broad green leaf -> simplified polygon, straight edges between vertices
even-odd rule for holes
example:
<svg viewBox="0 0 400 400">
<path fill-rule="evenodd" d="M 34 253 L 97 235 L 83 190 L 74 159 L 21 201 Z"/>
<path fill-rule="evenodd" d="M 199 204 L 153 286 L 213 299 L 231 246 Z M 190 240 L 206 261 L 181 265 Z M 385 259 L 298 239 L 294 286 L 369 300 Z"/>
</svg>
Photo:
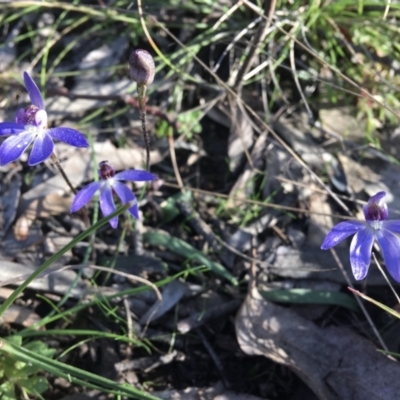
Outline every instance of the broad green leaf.
<svg viewBox="0 0 400 400">
<path fill-rule="evenodd" d="M 22 344 L 22 337 L 17 335 L 13 335 L 15 336 L 11 336 L 7 337 L 7 339 L 9 342 L 19 346 L 23 345 Z"/>
<path fill-rule="evenodd" d="M 1 397 L 0 395 L 1 400 L 15 400 L 16 398 L 15 389 L 14 385 L 11 381 L 7 381 L 0 385 L 0 391 Z"/>
<path fill-rule="evenodd" d="M 34 394 L 38 393 L 40 394 L 48 390 L 49 386 L 48 382 L 47 382 L 46 378 L 39 376 L 33 376 L 35 377 L 31 377 L 24 379 L 18 380 L 18 385 L 25 389 L 28 393 Z"/>
<path fill-rule="evenodd" d="M 43 342 L 39 340 L 36 340 L 24 345 L 25 348 L 38 354 L 40 354 L 47 357 L 52 357 L 56 351 L 56 349 L 50 348 L 49 349 L 48 345 Z"/>
<path fill-rule="evenodd" d="M 166 200 L 162 202 L 160 206 L 163 214 L 163 222 L 168 223 L 180 214 L 180 211 L 177 205 L 177 201 L 181 201 L 192 202 L 192 191 L 186 191 L 184 192 L 180 192 L 172 196 L 169 196 Z"/>
<path fill-rule="evenodd" d="M 320 304 L 341 306 L 350 309 L 354 311 L 358 311 L 358 305 L 354 298 L 344 293 L 333 291 L 308 289 L 302 288 L 292 288 L 294 289 L 289 289 L 265 291 L 260 292 L 263 298 L 269 301 L 288 304 L 309 304 L 320 305 Z"/>
<path fill-rule="evenodd" d="M 210 270 L 226 279 L 236 286 L 238 283 L 237 279 L 222 265 L 209 259 L 207 256 L 189 244 L 182 240 L 165 233 L 153 230 L 148 232 L 144 236 L 144 241 L 149 244 L 156 246 L 162 246 L 175 253 L 193 260 L 211 269 Z"/>
</svg>

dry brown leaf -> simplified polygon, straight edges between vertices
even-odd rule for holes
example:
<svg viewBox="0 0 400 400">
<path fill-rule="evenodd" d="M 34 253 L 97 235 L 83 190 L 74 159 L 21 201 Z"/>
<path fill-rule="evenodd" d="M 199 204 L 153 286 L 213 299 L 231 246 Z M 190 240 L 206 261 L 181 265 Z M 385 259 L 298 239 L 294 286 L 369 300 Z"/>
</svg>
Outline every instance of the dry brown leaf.
<svg viewBox="0 0 400 400">
<path fill-rule="evenodd" d="M 385 400 L 398 398 L 400 391 L 400 382 L 398 378 L 400 373 L 400 365 L 378 352 L 371 342 L 346 329 L 332 326 L 322 329 L 312 322 L 301 317 L 291 310 L 268 302 L 262 299 L 258 291 L 254 287 L 248 295 L 236 318 L 236 333 L 240 347 L 248 355 L 262 355 L 290 368 L 308 385 L 321 400 Z"/>
</svg>

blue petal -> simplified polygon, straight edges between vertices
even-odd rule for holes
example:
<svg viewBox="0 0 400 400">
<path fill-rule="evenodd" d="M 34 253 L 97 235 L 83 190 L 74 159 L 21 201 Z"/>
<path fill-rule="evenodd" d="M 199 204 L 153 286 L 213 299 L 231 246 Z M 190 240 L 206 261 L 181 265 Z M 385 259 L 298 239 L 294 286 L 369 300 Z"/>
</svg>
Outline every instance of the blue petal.
<svg viewBox="0 0 400 400">
<path fill-rule="evenodd" d="M 400 233 L 400 220 L 388 220 L 382 222 L 382 228 L 390 231 L 396 233 Z"/>
<path fill-rule="evenodd" d="M 75 147 L 83 148 L 84 147 L 89 147 L 89 144 L 84 135 L 77 130 L 65 127 L 58 127 L 47 130 L 47 133 L 53 138 L 71 145 Z"/>
<path fill-rule="evenodd" d="M 44 102 L 41 94 L 40 91 L 35 83 L 27 72 L 24 72 L 23 75 L 25 87 L 28 92 L 30 99 L 32 104 L 38 107 L 43 110 L 45 109 Z"/>
<path fill-rule="evenodd" d="M 99 181 L 95 181 L 97 182 L 93 182 L 80 190 L 76 195 L 73 201 L 70 211 L 72 213 L 77 211 L 87 204 L 92 198 L 97 191 L 98 191 L 103 184 L 103 182 Z"/>
<path fill-rule="evenodd" d="M 348 237 L 360 230 L 366 229 L 366 224 L 362 222 L 358 221 L 346 221 L 338 224 L 327 234 L 321 246 L 321 249 L 325 250 L 333 247 Z"/>
<path fill-rule="evenodd" d="M 25 129 L 24 125 L 12 122 L 2 122 L 4 123 L 0 123 L 0 135 L 7 135 L 19 133 L 25 131 Z"/>
<path fill-rule="evenodd" d="M 31 132 L 24 132 L 12 136 L 8 138 L 1 144 L 0 149 L 0 164 L 5 165 L 17 160 L 26 149 L 30 145 L 34 138 L 35 134 Z"/>
<path fill-rule="evenodd" d="M 34 142 L 28 161 L 28 166 L 33 166 L 38 164 L 44 161 L 49 158 L 52 153 L 54 148 L 54 144 L 52 138 L 46 134 L 38 135 Z"/>
<path fill-rule="evenodd" d="M 377 240 L 382 252 L 386 267 L 391 276 L 398 282 L 400 282 L 400 239 L 396 235 L 389 231 L 385 229 L 380 229 L 376 233 Z"/>
<path fill-rule="evenodd" d="M 139 218 L 137 201 L 135 196 L 131 189 L 130 189 L 124 184 L 114 180 L 114 184 L 112 186 L 118 196 L 123 204 L 126 204 L 131 201 L 135 201 L 135 204 L 127 210 L 137 219 Z"/>
<path fill-rule="evenodd" d="M 149 172 L 148 171 L 140 170 L 127 170 L 116 174 L 113 178 L 118 180 L 137 181 L 151 181 L 157 179 L 157 177 Z"/>
<path fill-rule="evenodd" d="M 353 274 L 356 280 L 361 280 L 366 276 L 371 260 L 371 251 L 375 236 L 375 229 L 369 227 L 356 233 L 354 237 L 351 242 L 350 251 L 350 261 L 352 269 Z"/>
<path fill-rule="evenodd" d="M 101 210 L 104 216 L 107 216 L 115 211 L 116 209 L 113 199 L 112 191 L 110 187 L 108 186 L 104 186 L 100 194 L 100 198 L 99 198 Z M 113 217 L 109 222 L 111 226 L 115 229 L 117 227 L 118 223 L 118 217 Z"/>
</svg>

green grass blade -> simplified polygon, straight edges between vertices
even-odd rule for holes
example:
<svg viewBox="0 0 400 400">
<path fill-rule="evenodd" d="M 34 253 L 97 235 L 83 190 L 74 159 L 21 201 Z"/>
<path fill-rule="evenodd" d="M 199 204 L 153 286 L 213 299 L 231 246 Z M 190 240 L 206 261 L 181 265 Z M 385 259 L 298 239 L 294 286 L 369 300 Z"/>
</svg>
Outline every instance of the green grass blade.
<svg viewBox="0 0 400 400">
<path fill-rule="evenodd" d="M 107 391 L 119 395 L 123 395 L 142 400 L 156 400 L 157 398 L 150 395 L 129 385 L 122 385 L 118 383 L 100 376 L 98 376 L 89 372 L 41 355 L 11 343 L 6 340 L 0 342 L 1 351 L 2 351 L 13 356 L 19 360 L 39 367 L 45 371 L 64 378 L 71 382 L 87 387 L 99 389 L 103 391 Z"/>
<path fill-rule="evenodd" d="M 114 212 L 105 218 L 102 219 L 95 224 L 90 227 L 79 235 L 59 251 L 52 256 L 45 262 L 24 281 L 21 285 L 16 288 L 13 292 L 4 302 L 0 307 L 0 317 L 29 284 L 48 268 L 64 254 L 71 249 L 77 244 L 93 233 L 104 225 L 110 220 L 114 217 L 120 215 L 130 207 L 129 203 L 119 207 L 115 212 Z"/>
<path fill-rule="evenodd" d="M 379 302 L 360 292 L 352 288 L 348 287 L 349 290 L 354 294 L 373 304 L 377 306 L 388 313 L 397 318 L 400 319 L 400 314 L 394 310 L 387 306 Z"/>
<path fill-rule="evenodd" d="M 144 241 L 149 244 L 156 246 L 162 246 L 177 254 L 194 260 L 210 269 L 210 270 L 226 279 L 235 286 L 238 285 L 238 281 L 225 267 L 218 263 L 211 260 L 201 252 L 189 244 L 182 240 L 172 236 L 166 233 L 162 233 L 157 231 L 149 231 L 144 236 Z"/>
<path fill-rule="evenodd" d="M 344 293 L 325 290 L 317 290 L 302 288 L 294 288 L 291 289 L 264 291 L 260 292 L 263 298 L 268 301 L 289 304 L 293 304 L 334 305 L 344 307 L 354 311 L 358 311 L 358 306 L 355 299 Z"/>
</svg>

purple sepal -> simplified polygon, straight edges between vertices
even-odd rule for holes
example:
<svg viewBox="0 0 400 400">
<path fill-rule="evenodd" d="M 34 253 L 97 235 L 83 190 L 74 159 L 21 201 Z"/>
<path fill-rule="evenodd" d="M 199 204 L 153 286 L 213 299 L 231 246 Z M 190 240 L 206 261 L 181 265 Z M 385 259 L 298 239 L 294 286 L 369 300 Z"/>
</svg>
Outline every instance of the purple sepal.
<svg viewBox="0 0 400 400">
<path fill-rule="evenodd" d="M 366 228 L 356 233 L 351 242 L 350 251 L 350 261 L 352 269 L 353 274 L 356 280 L 364 279 L 368 271 L 369 266 L 371 261 L 371 253 L 372 247 L 374 240 L 374 230 L 371 228 Z"/>
<path fill-rule="evenodd" d="M 71 145 L 75 147 L 83 148 L 84 147 L 89 147 L 89 144 L 83 134 L 78 131 L 77 130 L 65 127 L 58 127 L 47 130 L 47 134 L 48 134 L 53 138 Z"/>
<path fill-rule="evenodd" d="M 1 144 L 0 149 L 0 165 L 6 165 L 18 159 L 21 155 L 32 142 L 35 134 L 31 132 L 25 132 L 12 136 L 8 138 Z"/>
<path fill-rule="evenodd" d="M 395 281 L 400 282 L 400 239 L 396 235 L 389 231 L 384 229 L 376 231 L 376 237 L 379 245 L 388 271 Z"/>
<path fill-rule="evenodd" d="M 110 187 L 105 185 L 102 189 L 100 193 L 99 201 L 101 210 L 103 215 L 106 217 L 115 211 L 116 209 L 113 199 L 112 191 Z M 109 222 L 110 224 L 114 229 L 117 228 L 118 222 L 118 217 L 113 217 Z"/>
<path fill-rule="evenodd" d="M 133 170 L 128 170 L 117 173 L 114 178 L 118 180 L 135 181 L 153 181 L 153 180 L 157 179 L 157 177 L 149 172 L 144 170 L 135 170 L 131 169 Z"/>
<path fill-rule="evenodd" d="M 43 99 L 39 89 L 33 80 L 27 72 L 24 72 L 23 75 L 24 82 L 26 90 L 27 90 L 32 104 L 38 107 L 44 111 L 45 107 Z"/>
<path fill-rule="evenodd" d="M 358 221 L 345 221 L 336 225 L 326 236 L 321 246 L 321 249 L 326 250 L 332 248 L 345 239 L 355 233 L 366 228 L 366 224 L 362 222 Z"/>
<path fill-rule="evenodd" d="M 128 188 L 125 184 L 118 182 L 114 182 L 113 187 L 113 188 L 123 204 L 126 204 L 131 201 L 135 201 L 135 204 L 127 210 L 132 214 L 137 220 L 139 218 L 138 209 L 136 198 L 134 194 L 131 189 Z"/>
<path fill-rule="evenodd" d="M 71 206 L 70 211 L 72 213 L 77 211 L 87 204 L 92 198 L 96 192 L 100 189 L 103 184 L 103 182 L 97 181 L 93 182 L 80 190 L 76 195 Z"/>
<path fill-rule="evenodd" d="M 26 130 L 24 125 L 19 123 L 9 122 L 4 122 L 0 123 L 0 135 L 8 135 L 13 134 L 20 133 Z"/>
<path fill-rule="evenodd" d="M 51 156 L 54 148 L 54 144 L 52 138 L 44 133 L 43 135 L 39 135 L 35 140 L 28 160 L 28 165 L 33 166 L 38 164 L 44 161 Z"/>
</svg>

